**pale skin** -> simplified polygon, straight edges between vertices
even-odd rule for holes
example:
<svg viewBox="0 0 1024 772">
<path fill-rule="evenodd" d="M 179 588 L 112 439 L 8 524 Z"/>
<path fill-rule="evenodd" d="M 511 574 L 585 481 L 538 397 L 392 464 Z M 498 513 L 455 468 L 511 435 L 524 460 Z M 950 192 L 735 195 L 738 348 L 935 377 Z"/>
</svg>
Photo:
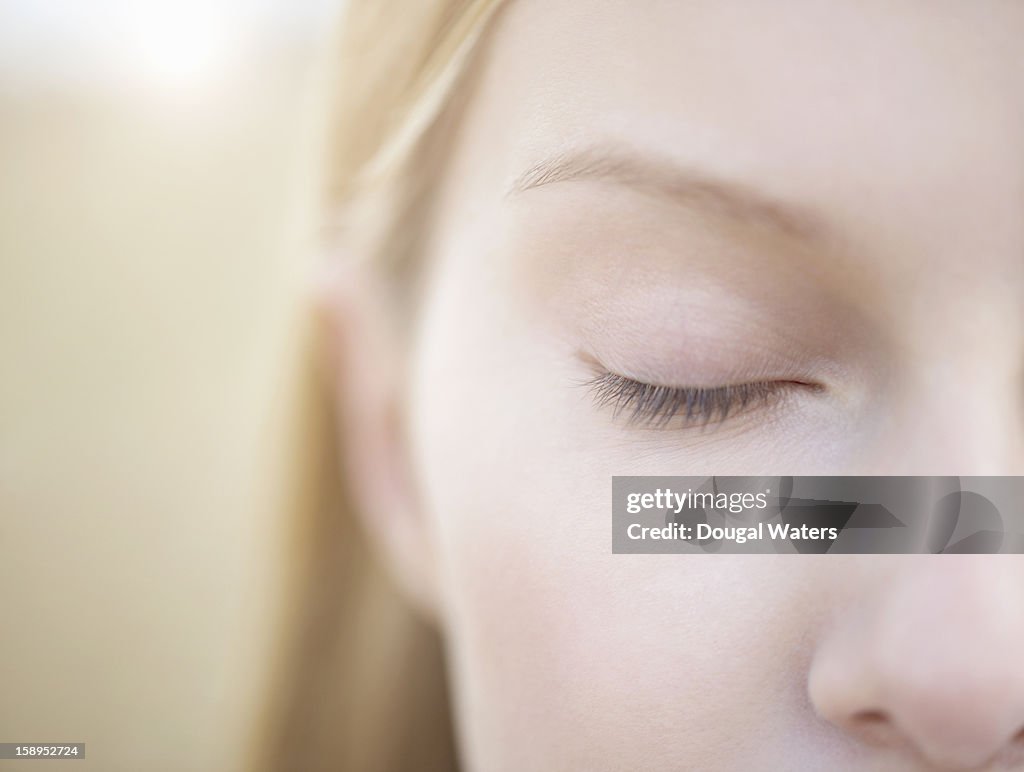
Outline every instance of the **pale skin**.
<svg viewBox="0 0 1024 772">
<path fill-rule="evenodd" d="M 343 278 L 330 294 L 353 484 L 368 526 L 412 598 L 435 619 L 447 642 L 463 760 L 471 770 L 1024 770 L 1024 558 L 1013 556 L 714 556 L 610 554 L 610 476 L 617 474 L 1024 474 L 1024 14 L 1024 4 L 1008 1 L 591 2 L 516 0 L 498 17 L 437 195 L 422 304 L 411 340 L 393 331 L 371 269 Z M 603 372 L 667 388 L 768 383 L 773 396 L 703 427 L 676 418 L 659 427 L 629 421 L 596 404 L 588 381 Z"/>
</svg>

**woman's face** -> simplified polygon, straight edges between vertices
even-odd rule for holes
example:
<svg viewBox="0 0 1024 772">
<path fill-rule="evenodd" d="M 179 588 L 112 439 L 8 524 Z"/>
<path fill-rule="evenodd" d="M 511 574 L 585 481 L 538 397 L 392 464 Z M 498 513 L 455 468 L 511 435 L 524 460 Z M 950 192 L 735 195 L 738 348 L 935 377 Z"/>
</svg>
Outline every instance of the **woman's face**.
<svg viewBox="0 0 1024 772">
<path fill-rule="evenodd" d="M 496 20 L 439 194 L 428 258 L 430 275 L 408 373 L 409 453 L 426 531 L 436 609 L 449 649 L 465 761 L 478 770 L 730 770 L 995 769 L 1024 760 L 1024 560 L 1016 557 L 748 556 L 613 555 L 610 548 L 612 475 L 1017 474 L 1024 468 L 1024 6 L 1014 1 L 709 2 L 517 0 Z M 712 401 L 691 418 L 638 409 L 633 382 L 680 388 L 755 384 L 756 398 L 742 409 Z"/>
</svg>

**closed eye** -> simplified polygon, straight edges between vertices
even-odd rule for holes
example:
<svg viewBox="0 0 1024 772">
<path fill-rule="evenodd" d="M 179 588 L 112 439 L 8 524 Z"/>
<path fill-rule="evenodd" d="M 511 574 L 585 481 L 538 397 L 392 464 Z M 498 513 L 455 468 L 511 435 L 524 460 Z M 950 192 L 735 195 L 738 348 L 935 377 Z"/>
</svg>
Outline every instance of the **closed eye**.
<svg viewBox="0 0 1024 772">
<path fill-rule="evenodd" d="M 761 381 L 709 387 L 672 387 L 645 383 L 610 372 L 605 372 L 586 382 L 598 407 L 611 408 L 613 416 L 626 415 L 629 424 L 662 428 L 676 418 L 682 419 L 684 425 L 704 425 L 723 422 L 728 418 L 755 409 L 768 407 L 795 389 L 822 390 L 821 385 L 790 380 Z"/>
</svg>

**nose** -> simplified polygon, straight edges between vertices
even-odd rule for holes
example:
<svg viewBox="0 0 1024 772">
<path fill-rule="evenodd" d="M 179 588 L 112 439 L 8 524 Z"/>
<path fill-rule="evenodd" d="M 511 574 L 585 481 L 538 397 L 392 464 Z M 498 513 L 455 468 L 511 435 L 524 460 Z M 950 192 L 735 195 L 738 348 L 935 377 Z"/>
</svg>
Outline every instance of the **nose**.
<svg viewBox="0 0 1024 772">
<path fill-rule="evenodd" d="M 878 746 L 943 770 L 973 770 L 992 764 L 1024 764 L 1024 559 L 1016 555 L 899 556 L 871 556 L 870 594 L 850 593 L 852 600 L 818 642 L 811 664 L 808 686 L 811 702 L 822 717 L 864 745 Z"/>
</svg>

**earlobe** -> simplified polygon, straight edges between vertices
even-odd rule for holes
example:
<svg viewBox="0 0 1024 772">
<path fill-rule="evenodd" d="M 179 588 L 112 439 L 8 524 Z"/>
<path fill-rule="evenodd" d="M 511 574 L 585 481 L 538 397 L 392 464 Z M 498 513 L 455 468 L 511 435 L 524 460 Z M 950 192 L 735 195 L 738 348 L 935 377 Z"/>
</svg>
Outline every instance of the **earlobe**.
<svg viewBox="0 0 1024 772">
<path fill-rule="evenodd" d="M 409 463 L 402 388 L 403 350 L 382 280 L 371 267 L 361 266 L 340 269 L 333 266 L 317 282 L 315 297 L 330 369 L 342 466 L 340 473 L 345 475 L 355 508 L 374 545 L 407 597 L 418 609 L 432 617 L 438 613 L 432 541 Z"/>
</svg>

